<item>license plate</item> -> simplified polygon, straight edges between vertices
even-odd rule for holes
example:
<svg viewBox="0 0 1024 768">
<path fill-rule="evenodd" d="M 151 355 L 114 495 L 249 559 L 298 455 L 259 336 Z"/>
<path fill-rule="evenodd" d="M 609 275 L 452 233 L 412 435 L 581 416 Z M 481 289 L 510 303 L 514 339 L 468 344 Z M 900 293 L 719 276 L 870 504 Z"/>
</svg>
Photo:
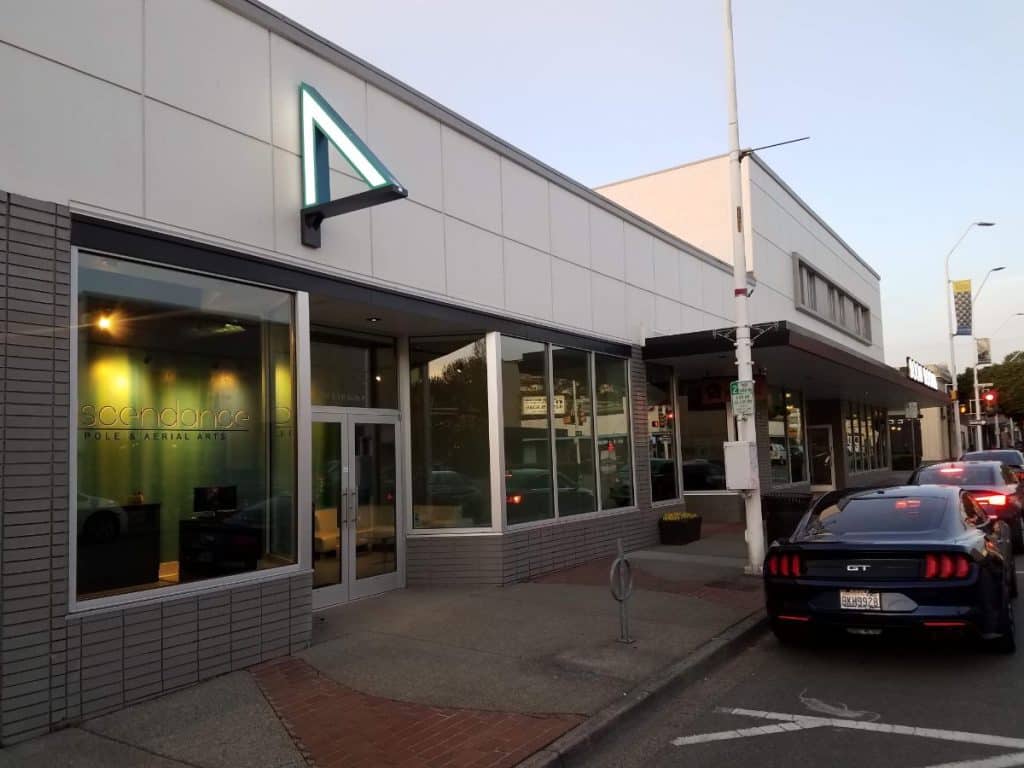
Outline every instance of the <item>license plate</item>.
<svg viewBox="0 0 1024 768">
<path fill-rule="evenodd" d="M 847 610 L 880 611 L 881 607 L 880 593 L 864 590 L 840 590 L 840 607 Z"/>
</svg>

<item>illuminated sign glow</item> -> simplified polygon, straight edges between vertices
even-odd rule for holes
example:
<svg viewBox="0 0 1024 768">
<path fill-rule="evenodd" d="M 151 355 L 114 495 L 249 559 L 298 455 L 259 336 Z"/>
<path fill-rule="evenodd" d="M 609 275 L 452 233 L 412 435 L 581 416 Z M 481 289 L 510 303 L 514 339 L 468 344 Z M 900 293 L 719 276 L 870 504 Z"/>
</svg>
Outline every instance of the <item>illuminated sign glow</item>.
<svg viewBox="0 0 1024 768">
<path fill-rule="evenodd" d="M 343 119 L 312 86 L 304 83 L 299 88 L 302 180 L 301 236 L 303 244 L 312 247 L 321 247 L 320 226 L 323 219 L 408 196 L 408 192 Z M 367 185 L 367 190 L 335 200 L 331 200 L 328 152 L 329 144 L 335 147 Z"/>
<path fill-rule="evenodd" d="M 907 356 L 907 372 L 908 378 L 934 390 L 939 390 L 939 383 L 936 374 L 921 363 Z"/>
</svg>

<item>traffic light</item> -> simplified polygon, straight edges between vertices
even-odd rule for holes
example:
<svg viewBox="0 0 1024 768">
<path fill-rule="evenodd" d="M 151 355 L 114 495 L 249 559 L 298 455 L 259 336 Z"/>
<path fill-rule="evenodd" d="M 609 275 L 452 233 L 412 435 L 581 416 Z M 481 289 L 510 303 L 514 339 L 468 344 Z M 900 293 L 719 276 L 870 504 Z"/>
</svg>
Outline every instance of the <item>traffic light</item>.
<svg viewBox="0 0 1024 768">
<path fill-rule="evenodd" d="M 998 391 L 993 388 L 987 388 L 983 390 L 981 399 L 984 408 L 989 412 L 994 412 L 998 404 Z"/>
</svg>

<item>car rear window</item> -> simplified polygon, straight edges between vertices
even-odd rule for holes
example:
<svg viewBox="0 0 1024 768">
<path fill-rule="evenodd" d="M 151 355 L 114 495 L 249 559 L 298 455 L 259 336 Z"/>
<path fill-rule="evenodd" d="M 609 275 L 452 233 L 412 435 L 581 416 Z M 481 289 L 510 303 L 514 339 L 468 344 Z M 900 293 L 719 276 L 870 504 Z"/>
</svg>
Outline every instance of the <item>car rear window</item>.
<svg viewBox="0 0 1024 768">
<path fill-rule="evenodd" d="M 939 497 L 879 497 L 875 498 L 846 498 L 813 514 L 808 520 L 807 529 L 810 534 L 914 533 L 934 530 L 942 527 L 948 504 L 947 499 Z"/>
<path fill-rule="evenodd" d="M 983 460 L 998 461 L 1012 465 L 1020 465 L 1022 462 L 1022 456 L 1020 452 L 1011 450 L 1006 450 L 1000 451 L 997 450 L 993 451 L 985 451 L 971 452 L 964 455 L 964 458 L 972 460 Z"/>
<path fill-rule="evenodd" d="M 998 467 L 994 466 L 940 466 L 924 468 L 919 471 L 915 484 L 919 485 L 930 484 L 965 486 L 993 484 L 1002 484 L 1003 480 Z"/>
</svg>

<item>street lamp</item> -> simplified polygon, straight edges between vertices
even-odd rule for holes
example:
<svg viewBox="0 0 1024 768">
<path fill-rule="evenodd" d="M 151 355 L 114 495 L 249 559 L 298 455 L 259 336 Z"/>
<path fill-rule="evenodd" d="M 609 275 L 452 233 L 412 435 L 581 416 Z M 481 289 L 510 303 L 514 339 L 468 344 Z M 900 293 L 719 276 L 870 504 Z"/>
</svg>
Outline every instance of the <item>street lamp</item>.
<svg viewBox="0 0 1024 768">
<path fill-rule="evenodd" d="M 973 368 L 974 397 L 975 401 L 975 416 L 977 421 L 981 421 L 981 405 L 978 372 L 980 361 L 976 357 L 976 362 Z M 998 266 L 990 269 L 986 274 L 981 284 L 972 299 L 972 306 L 976 303 L 989 277 L 995 272 L 1004 270 L 1005 266 Z M 980 423 L 975 425 L 975 429 L 977 450 L 983 450 L 983 429 Z M 978 338 L 975 336 L 975 343 Z"/>
<path fill-rule="evenodd" d="M 968 225 L 964 232 L 954 245 L 945 258 L 945 287 L 947 302 L 947 319 L 950 350 L 950 371 L 955 391 L 957 384 L 957 373 L 955 355 L 955 336 L 953 326 L 953 312 L 950 274 L 949 267 L 951 257 L 974 226 L 989 227 L 994 226 L 994 222 L 976 221 Z M 954 421 L 956 427 L 954 431 L 954 455 L 958 457 L 962 452 L 962 445 L 960 431 L 959 415 L 954 409 Z"/>
<path fill-rule="evenodd" d="M 1006 318 L 997 328 L 992 334 L 993 337 L 997 336 L 1000 331 L 1013 319 L 1016 317 L 1024 316 L 1024 312 L 1015 312 Z"/>
</svg>

